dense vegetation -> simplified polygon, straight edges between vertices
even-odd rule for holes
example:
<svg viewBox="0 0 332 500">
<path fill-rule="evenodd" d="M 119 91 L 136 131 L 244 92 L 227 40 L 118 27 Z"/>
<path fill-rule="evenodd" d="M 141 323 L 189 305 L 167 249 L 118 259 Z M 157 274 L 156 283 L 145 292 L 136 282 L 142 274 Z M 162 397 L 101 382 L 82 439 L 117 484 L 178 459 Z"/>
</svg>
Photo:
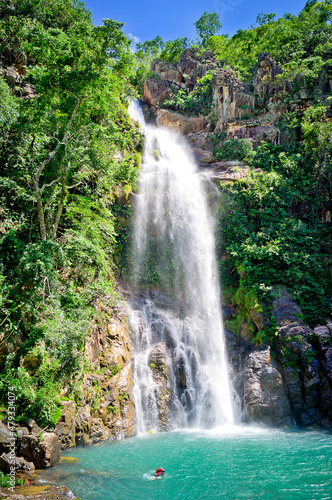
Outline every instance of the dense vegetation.
<svg viewBox="0 0 332 500">
<path fill-rule="evenodd" d="M 273 56 L 284 72 L 277 77 L 277 96 L 287 110 L 277 123 L 280 132 L 281 144 L 275 145 L 263 142 L 250 153 L 245 154 L 245 141 L 233 141 L 221 138 L 215 154 L 221 158 L 243 159 L 254 168 L 244 180 L 222 188 L 224 205 L 222 209 L 220 232 L 220 253 L 228 255 L 228 260 L 221 262 L 223 279 L 229 282 L 236 304 L 236 292 L 239 286 L 247 292 L 254 291 L 258 298 L 269 302 L 273 286 L 277 284 L 285 285 L 290 289 L 303 310 L 305 320 L 311 325 L 324 322 L 331 312 L 332 276 L 331 272 L 332 148 L 332 133 L 330 97 L 332 33 L 331 23 L 332 5 L 329 1 L 317 3 L 309 1 L 297 17 L 287 14 L 283 18 L 276 20 L 273 14 L 257 16 L 258 26 L 236 33 L 231 39 L 224 35 L 211 37 L 209 43 L 216 56 L 232 64 L 240 78 L 250 84 L 258 54 L 264 50 Z M 299 111 L 297 106 L 304 94 L 311 105 L 304 111 Z M 231 278 L 230 271 L 236 267 L 240 275 L 237 279 Z"/>
<path fill-rule="evenodd" d="M 103 26 L 93 26 L 90 14 L 80 2 L 68 0 L 29 1 L 16 0 L 13 9 L 1 2 L 0 49 L 2 67 L 19 68 L 22 83 L 10 88 L 4 78 L 0 77 L 0 137 L 1 255 L 0 266 L 1 298 L 1 371 L 0 394 L 2 402 L 6 405 L 7 385 L 15 387 L 18 406 L 18 420 L 33 416 L 43 425 L 49 425 L 57 419 L 56 397 L 66 385 L 68 394 L 73 395 L 84 366 L 84 347 L 96 301 L 112 302 L 116 294 L 114 287 L 115 261 L 120 248 L 117 238 L 117 219 L 122 210 L 121 198 L 125 200 L 135 187 L 142 137 L 138 129 L 133 128 L 127 113 L 127 98 L 134 93 L 128 81 L 134 70 L 134 58 L 121 23 L 106 19 Z M 33 97 L 25 98 L 24 93 L 27 88 L 33 91 Z"/>
</svg>

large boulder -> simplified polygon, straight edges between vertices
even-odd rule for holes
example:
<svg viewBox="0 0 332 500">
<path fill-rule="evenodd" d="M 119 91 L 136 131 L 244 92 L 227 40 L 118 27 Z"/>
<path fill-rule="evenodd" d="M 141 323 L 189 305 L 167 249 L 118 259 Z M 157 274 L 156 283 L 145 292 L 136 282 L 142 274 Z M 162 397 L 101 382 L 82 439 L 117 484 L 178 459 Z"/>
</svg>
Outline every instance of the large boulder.
<svg viewBox="0 0 332 500">
<path fill-rule="evenodd" d="M 158 107 L 164 103 L 164 101 L 171 98 L 173 94 L 173 92 L 168 82 L 164 80 L 151 77 L 144 81 L 144 99 L 149 105 L 154 107 Z"/>
<path fill-rule="evenodd" d="M 20 75 L 16 70 L 15 68 L 11 67 L 6 67 L 8 68 L 4 68 L 0 69 L 0 74 L 11 88 L 21 84 L 21 79 Z"/>
<path fill-rule="evenodd" d="M 181 86 L 182 78 L 180 71 L 178 71 L 174 65 L 162 60 L 157 58 L 152 61 L 151 67 L 151 71 L 159 75 L 162 79 L 167 81 L 168 83 L 179 87 Z"/>
<path fill-rule="evenodd" d="M 46 468 L 59 463 L 61 451 L 61 443 L 57 435 L 53 432 L 44 432 L 37 435 L 31 434 L 22 437 L 22 445 L 21 452 L 23 457 L 29 462 L 33 462 L 36 468 Z"/>
</svg>

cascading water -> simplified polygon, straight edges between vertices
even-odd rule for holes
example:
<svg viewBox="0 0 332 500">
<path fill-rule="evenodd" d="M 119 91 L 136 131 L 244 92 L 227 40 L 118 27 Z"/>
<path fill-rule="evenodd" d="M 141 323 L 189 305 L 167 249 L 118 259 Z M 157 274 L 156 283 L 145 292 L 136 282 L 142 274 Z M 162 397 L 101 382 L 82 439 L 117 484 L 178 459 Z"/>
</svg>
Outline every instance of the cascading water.
<svg viewBox="0 0 332 500">
<path fill-rule="evenodd" d="M 143 126 L 145 137 L 145 148 L 139 181 L 139 192 L 135 206 L 135 230 L 132 253 L 133 267 L 133 278 L 138 291 L 132 302 L 131 319 L 135 359 L 134 364 L 134 393 L 136 406 L 138 433 L 153 429 L 167 429 L 177 427 L 210 427 L 234 423 L 231 385 L 229 380 L 222 323 L 214 239 L 206 201 L 195 163 L 190 151 L 180 136 L 169 130 L 146 125 L 137 101 L 132 101 L 129 107 L 129 114 Z"/>
</svg>

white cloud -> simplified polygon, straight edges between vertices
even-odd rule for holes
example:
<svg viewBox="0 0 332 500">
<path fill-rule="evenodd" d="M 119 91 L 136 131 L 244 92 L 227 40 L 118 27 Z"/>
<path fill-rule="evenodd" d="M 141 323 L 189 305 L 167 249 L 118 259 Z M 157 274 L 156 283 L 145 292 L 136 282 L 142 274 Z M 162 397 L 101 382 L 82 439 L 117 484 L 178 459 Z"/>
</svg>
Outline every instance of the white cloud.
<svg viewBox="0 0 332 500">
<path fill-rule="evenodd" d="M 135 34 L 128 33 L 127 35 L 129 39 L 131 39 L 135 44 L 141 41 L 140 40 L 137 36 L 133 35 Z"/>
</svg>

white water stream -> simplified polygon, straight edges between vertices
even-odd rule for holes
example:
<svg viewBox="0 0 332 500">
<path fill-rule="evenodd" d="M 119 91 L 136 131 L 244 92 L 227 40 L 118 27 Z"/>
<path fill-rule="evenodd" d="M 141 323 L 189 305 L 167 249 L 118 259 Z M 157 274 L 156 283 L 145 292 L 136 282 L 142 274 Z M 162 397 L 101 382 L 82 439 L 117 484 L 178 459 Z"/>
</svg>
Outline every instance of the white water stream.
<svg viewBox="0 0 332 500">
<path fill-rule="evenodd" d="M 134 349 L 134 391 L 138 432 L 176 427 L 212 427 L 234 423 L 232 392 L 226 359 L 213 231 L 207 205 L 195 162 L 189 148 L 181 137 L 170 130 L 146 125 L 137 101 L 132 101 L 129 107 L 130 116 L 141 124 L 145 135 L 145 147 L 139 180 L 139 193 L 136 197 L 135 212 L 135 230 L 132 254 L 134 263 L 133 276 L 138 291 L 132 302 L 131 321 Z"/>
</svg>

